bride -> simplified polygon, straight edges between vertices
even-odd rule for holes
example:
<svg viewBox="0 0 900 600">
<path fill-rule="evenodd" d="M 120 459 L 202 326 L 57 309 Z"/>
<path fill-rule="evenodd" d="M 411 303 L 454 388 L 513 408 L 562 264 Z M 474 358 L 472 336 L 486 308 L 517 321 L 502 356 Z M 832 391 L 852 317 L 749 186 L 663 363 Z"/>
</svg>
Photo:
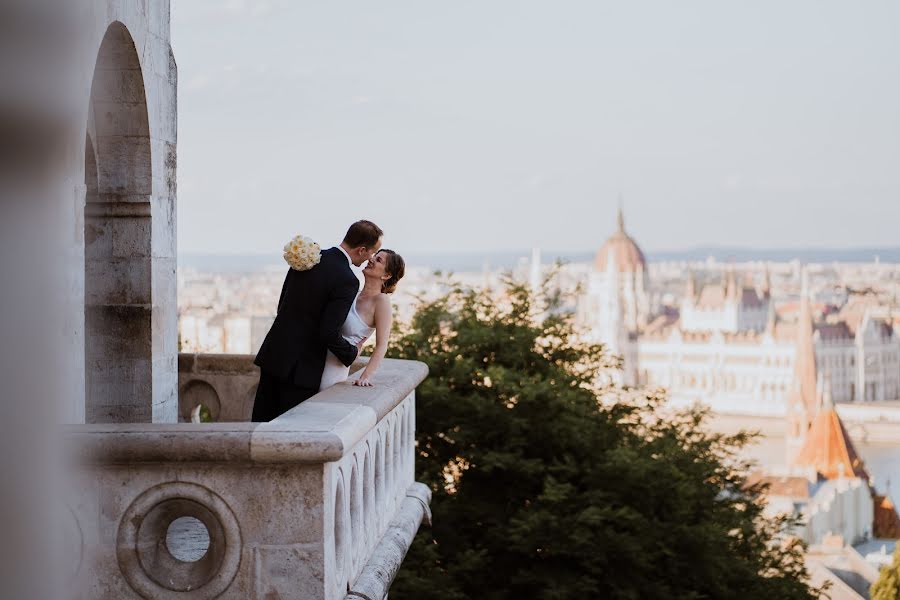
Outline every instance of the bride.
<svg viewBox="0 0 900 600">
<path fill-rule="evenodd" d="M 372 386 L 372 379 L 385 355 L 391 330 L 392 318 L 392 309 L 388 295 L 394 291 L 400 279 L 404 276 L 405 264 L 400 255 L 391 250 L 382 249 L 370 260 L 362 271 L 365 278 L 364 285 L 354 301 L 341 330 L 341 335 L 350 342 L 361 348 L 367 339 L 375 332 L 376 338 L 376 346 L 367 365 L 358 379 L 354 381 L 354 386 Z M 349 367 L 344 365 L 329 350 L 319 389 L 321 391 L 347 379 L 349 374 Z"/>
</svg>

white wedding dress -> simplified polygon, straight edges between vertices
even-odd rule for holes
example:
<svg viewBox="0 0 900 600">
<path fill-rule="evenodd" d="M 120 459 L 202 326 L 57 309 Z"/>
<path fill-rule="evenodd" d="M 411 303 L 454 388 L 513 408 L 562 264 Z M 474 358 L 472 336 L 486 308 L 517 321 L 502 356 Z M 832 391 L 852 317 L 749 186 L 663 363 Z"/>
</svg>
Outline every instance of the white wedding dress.
<svg viewBox="0 0 900 600">
<path fill-rule="evenodd" d="M 375 328 L 364 322 L 357 311 L 355 298 L 345 321 L 341 329 L 341 335 L 351 344 L 356 345 L 369 337 L 375 332 Z M 333 353 L 327 351 L 325 367 L 321 379 L 319 392 L 347 379 L 349 375 L 349 367 L 345 366 Z"/>
</svg>

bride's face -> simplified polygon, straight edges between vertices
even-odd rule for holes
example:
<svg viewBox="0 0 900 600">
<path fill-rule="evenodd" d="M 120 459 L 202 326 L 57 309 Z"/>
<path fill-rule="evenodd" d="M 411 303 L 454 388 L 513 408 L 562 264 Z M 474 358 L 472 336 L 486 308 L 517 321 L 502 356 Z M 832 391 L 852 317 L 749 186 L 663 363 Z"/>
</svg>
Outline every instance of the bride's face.
<svg viewBox="0 0 900 600">
<path fill-rule="evenodd" d="M 380 251 L 369 259 L 366 266 L 363 270 L 364 275 L 367 277 L 372 277 L 384 280 L 391 278 L 386 271 L 386 262 L 387 258 L 385 253 Z"/>
</svg>

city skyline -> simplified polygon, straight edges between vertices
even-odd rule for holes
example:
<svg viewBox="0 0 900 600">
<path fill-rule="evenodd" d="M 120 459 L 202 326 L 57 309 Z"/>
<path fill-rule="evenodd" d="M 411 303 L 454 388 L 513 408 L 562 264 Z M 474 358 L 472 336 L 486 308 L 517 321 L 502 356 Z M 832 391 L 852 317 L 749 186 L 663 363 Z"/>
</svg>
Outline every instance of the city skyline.
<svg viewBox="0 0 900 600">
<path fill-rule="evenodd" d="M 355 218 L 370 218 L 384 227 L 390 246 L 405 253 L 510 251 L 535 246 L 571 251 L 591 251 L 612 231 L 620 195 L 624 200 L 627 226 L 650 251 L 723 244 L 754 248 L 895 246 L 900 209 L 900 82 L 889 75 L 900 70 L 900 5 L 884 1 L 853 6 L 838 2 L 696 3 L 690 9 L 661 2 L 615 3 L 459 3 L 439 9 L 398 2 L 376 7 L 302 6 L 280 0 L 211 2 L 173 2 L 173 42 L 179 66 L 179 248 L 181 252 L 272 253 L 298 232 L 330 245 Z"/>
</svg>

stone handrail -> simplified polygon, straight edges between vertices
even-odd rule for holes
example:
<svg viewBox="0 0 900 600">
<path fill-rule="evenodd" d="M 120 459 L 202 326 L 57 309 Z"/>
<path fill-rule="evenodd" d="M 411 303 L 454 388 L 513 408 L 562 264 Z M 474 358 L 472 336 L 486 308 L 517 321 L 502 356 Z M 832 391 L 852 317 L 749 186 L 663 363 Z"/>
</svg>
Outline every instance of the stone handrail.
<svg viewBox="0 0 900 600">
<path fill-rule="evenodd" d="M 428 374 L 424 363 L 386 359 L 371 389 L 341 383 L 320 393 L 269 423 L 252 423 L 246 422 L 191 424 L 127 424 L 79 426 L 72 431 L 71 437 L 76 440 L 85 460 L 89 462 L 157 462 L 161 461 L 256 462 L 327 462 L 339 460 L 370 430 L 399 404 Z"/>
<path fill-rule="evenodd" d="M 414 481 L 415 388 L 427 374 L 427 366 L 415 361 L 385 360 L 370 389 L 341 383 L 317 395 L 269 423 L 228 422 L 206 423 L 91 425 L 70 427 L 67 438 L 85 470 L 82 492 L 72 511 L 82 535 L 82 588 L 91 598 L 300 598 L 339 599 L 361 585 L 370 594 L 388 586 L 420 522 L 428 519 L 429 489 Z M 194 517 L 207 530 L 209 549 L 194 562 L 175 559 L 170 545 L 179 543 L 168 526 L 179 517 Z M 230 364 L 233 376 L 249 377 L 245 358 L 216 360 L 182 355 L 181 364 L 191 366 L 193 376 L 220 377 L 220 385 Z M 221 414 L 226 414 L 229 396 L 219 388 Z M 405 546 L 397 544 L 397 531 L 407 532 Z M 217 371 L 196 369 L 205 362 L 217 365 Z M 243 397 L 232 404 L 245 405 Z"/>
</svg>

